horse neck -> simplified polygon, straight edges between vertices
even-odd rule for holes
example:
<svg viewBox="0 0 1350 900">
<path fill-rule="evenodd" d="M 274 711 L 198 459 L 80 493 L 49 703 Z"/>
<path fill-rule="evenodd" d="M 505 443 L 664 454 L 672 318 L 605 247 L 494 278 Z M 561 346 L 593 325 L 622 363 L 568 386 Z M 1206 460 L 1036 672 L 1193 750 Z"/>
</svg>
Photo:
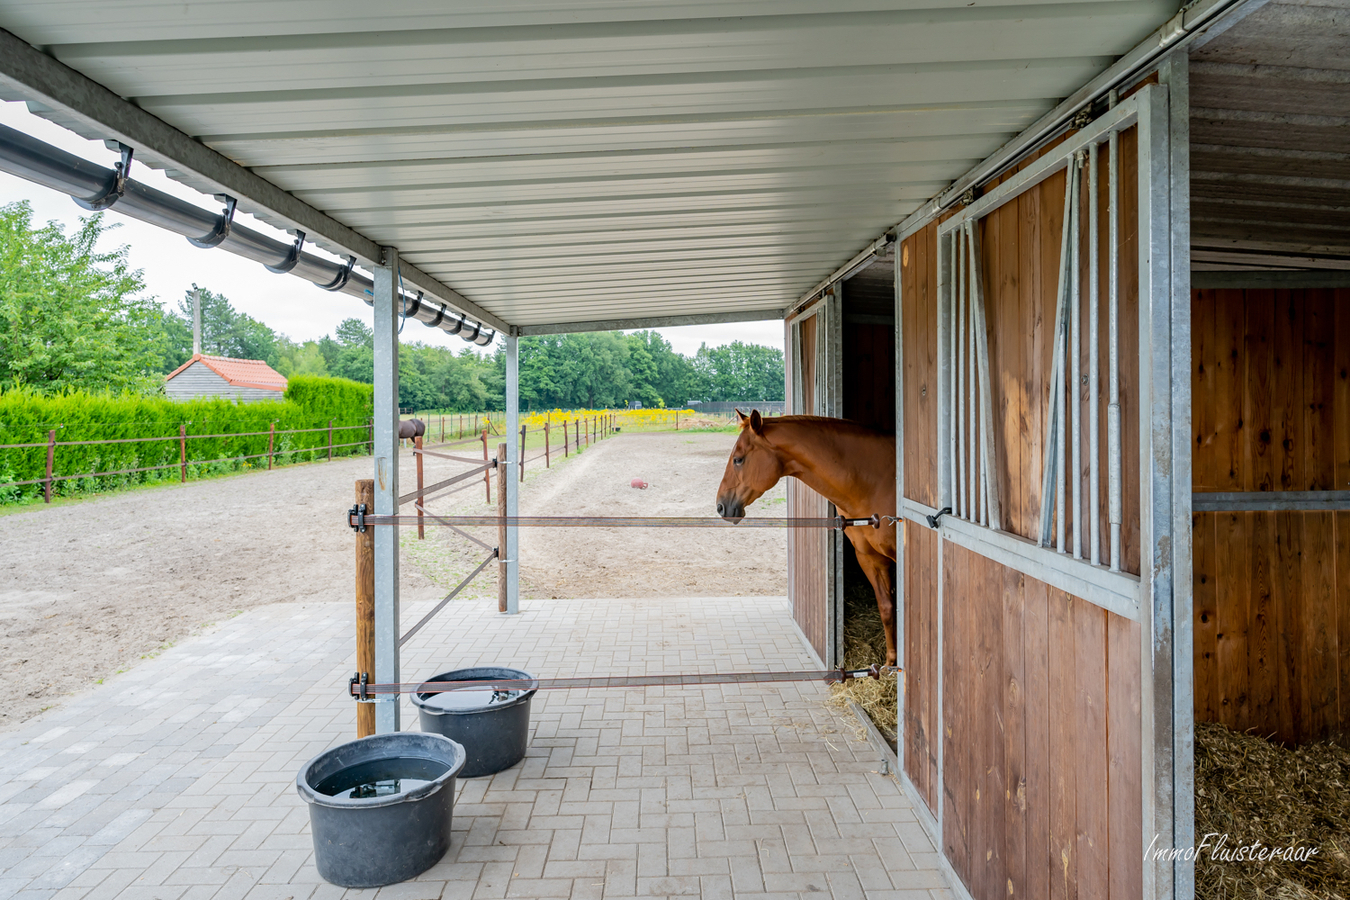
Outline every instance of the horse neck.
<svg viewBox="0 0 1350 900">
<path fill-rule="evenodd" d="M 867 481 L 864 467 L 858 466 L 859 436 L 841 431 L 803 423 L 783 423 L 776 425 L 782 434 L 770 436 L 784 464 L 784 474 L 794 476 L 842 510 L 863 500 L 873 492 L 874 485 Z"/>
</svg>

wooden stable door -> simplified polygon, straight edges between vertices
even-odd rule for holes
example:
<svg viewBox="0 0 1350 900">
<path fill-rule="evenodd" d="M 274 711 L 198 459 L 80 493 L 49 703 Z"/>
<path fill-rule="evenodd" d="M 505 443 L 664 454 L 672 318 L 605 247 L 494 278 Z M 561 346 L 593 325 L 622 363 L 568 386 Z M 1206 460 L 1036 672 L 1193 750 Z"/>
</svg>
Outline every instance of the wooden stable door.
<svg viewBox="0 0 1350 900">
<path fill-rule="evenodd" d="M 837 574 L 843 568 L 841 535 L 828 529 L 788 529 L 789 596 L 795 621 L 826 667 L 839 665 L 842 640 L 842 581 Z M 788 410 L 791 414 L 833 416 L 841 415 L 842 288 L 836 285 L 829 294 L 788 323 L 789 367 Z M 788 517 L 824 517 L 836 515 L 832 504 L 797 479 L 787 479 Z"/>
</svg>

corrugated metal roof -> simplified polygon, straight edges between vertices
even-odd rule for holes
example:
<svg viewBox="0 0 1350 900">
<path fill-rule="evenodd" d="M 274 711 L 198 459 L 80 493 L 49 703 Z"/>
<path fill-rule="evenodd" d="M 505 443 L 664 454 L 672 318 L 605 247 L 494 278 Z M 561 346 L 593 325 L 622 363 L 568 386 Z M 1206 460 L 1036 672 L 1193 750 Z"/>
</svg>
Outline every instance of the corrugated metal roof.
<svg viewBox="0 0 1350 900">
<path fill-rule="evenodd" d="M 200 354 L 194 354 L 189 360 L 166 376 L 166 381 L 172 380 L 195 363 L 200 362 L 233 386 L 255 388 L 264 390 L 283 391 L 287 388 L 287 379 L 263 361 L 238 359 Z"/>
<path fill-rule="evenodd" d="M 1350 62 L 1350 5 L 1274 0 L 1191 54 L 1191 129 L 1192 253 L 1197 268 L 1228 270 L 1272 268 L 1350 270 Z"/>
<path fill-rule="evenodd" d="M 1124 53 L 1175 12 L 1176 0 L 1101 0 L 1057 3 L 930 1 L 927 5 L 806 1 L 705 3 L 597 2 L 578 8 L 521 0 L 488 3 L 360 2 L 353 0 L 192 4 L 154 0 L 133 3 L 43 0 L 3 4 L 1 26 L 378 242 L 513 324 L 780 309 Z"/>
</svg>

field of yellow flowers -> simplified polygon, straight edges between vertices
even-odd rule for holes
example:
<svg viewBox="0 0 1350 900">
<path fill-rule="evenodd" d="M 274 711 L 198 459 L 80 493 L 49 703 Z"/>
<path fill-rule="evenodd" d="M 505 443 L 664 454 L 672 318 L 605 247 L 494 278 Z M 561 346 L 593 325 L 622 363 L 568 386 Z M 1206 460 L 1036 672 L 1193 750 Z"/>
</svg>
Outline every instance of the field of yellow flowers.
<svg viewBox="0 0 1350 900">
<path fill-rule="evenodd" d="M 668 431 L 692 429 L 700 431 L 734 429 L 734 417 L 696 412 L 690 409 L 654 409 L 620 410 L 586 409 L 521 412 L 520 423 L 526 430 L 526 447 L 542 446 L 546 425 L 553 445 L 561 446 L 563 429 L 575 437 L 579 426 L 582 433 L 604 437 L 607 429 L 618 428 L 620 433 Z M 490 442 L 505 432 L 505 414 L 499 411 L 476 413 L 441 413 L 433 411 L 408 414 L 426 421 L 429 440 L 439 442 L 475 437 L 487 428 Z"/>
</svg>

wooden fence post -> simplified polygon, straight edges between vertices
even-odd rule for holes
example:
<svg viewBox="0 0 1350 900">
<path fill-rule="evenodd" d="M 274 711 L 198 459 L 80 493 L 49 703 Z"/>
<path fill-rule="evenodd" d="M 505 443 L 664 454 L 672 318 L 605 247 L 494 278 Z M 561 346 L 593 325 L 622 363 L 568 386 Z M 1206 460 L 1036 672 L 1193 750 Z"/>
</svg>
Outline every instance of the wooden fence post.
<svg viewBox="0 0 1350 900">
<path fill-rule="evenodd" d="M 499 581 L 499 613 L 507 613 L 507 565 L 505 558 L 507 539 L 507 530 L 505 519 L 507 513 L 506 500 L 506 480 L 508 476 L 507 455 L 507 445 L 501 442 L 498 446 L 498 493 L 497 512 L 499 519 L 498 537 Z"/>
<path fill-rule="evenodd" d="M 45 485 L 44 490 L 45 502 L 49 504 L 52 498 L 52 484 L 55 446 L 56 440 L 56 430 L 49 430 L 45 472 Z"/>
<path fill-rule="evenodd" d="M 445 442 L 445 416 L 441 414 L 440 419 L 440 442 L 443 443 Z"/>
<path fill-rule="evenodd" d="M 418 521 L 418 539 L 422 540 L 425 536 L 424 525 L 424 511 L 423 506 L 424 500 L 420 493 L 424 488 L 424 456 L 422 452 L 424 437 L 414 437 L 414 453 L 418 496 L 415 502 Z"/>
<path fill-rule="evenodd" d="M 328 420 L 328 461 L 332 461 L 333 455 L 333 419 Z"/>
<path fill-rule="evenodd" d="M 271 471 L 273 467 L 273 454 L 275 431 L 275 422 L 271 422 L 269 429 L 268 458 L 268 470 Z"/>
<path fill-rule="evenodd" d="M 185 483 L 187 475 L 186 468 L 186 428 L 185 424 L 180 423 L 180 483 Z"/>
<path fill-rule="evenodd" d="M 365 532 L 356 532 L 355 576 L 356 596 L 356 661 L 358 673 L 366 673 L 373 682 L 375 668 L 374 563 L 373 532 L 369 527 Z M 359 702 L 357 706 L 357 738 L 374 735 L 376 728 L 375 706 L 371 703 Z M 365 504 L 368 514 L 374 511 L 374 479 L 356 480 L 356 503 Z"/>
<path fill-rule="evenodd" d="M 519 480 L 523 483 L 525 476 L 525 446 L 527 426 L 522 425 L 520 435 L 519 453 L 520 457 L 519 464 Z"/>
<path fill-rule="evenodd" d="M 545 447 L 546 469 L 551 467 L 550 427 L 550 423 L 547 418 L 544 426 L 545 442 Z"/>
<path fill-rule="evenodd" d="M 490 470 L 485 470 L 484 474 L 486 490 L 486 502 L 491 504 L 491 474 Z M 481 438 L 483 450 L 483 457 L 485 464 L 489 459 L 488 453 L 487 432 L 485 428 L 481 434 Z"/>
</svg>

